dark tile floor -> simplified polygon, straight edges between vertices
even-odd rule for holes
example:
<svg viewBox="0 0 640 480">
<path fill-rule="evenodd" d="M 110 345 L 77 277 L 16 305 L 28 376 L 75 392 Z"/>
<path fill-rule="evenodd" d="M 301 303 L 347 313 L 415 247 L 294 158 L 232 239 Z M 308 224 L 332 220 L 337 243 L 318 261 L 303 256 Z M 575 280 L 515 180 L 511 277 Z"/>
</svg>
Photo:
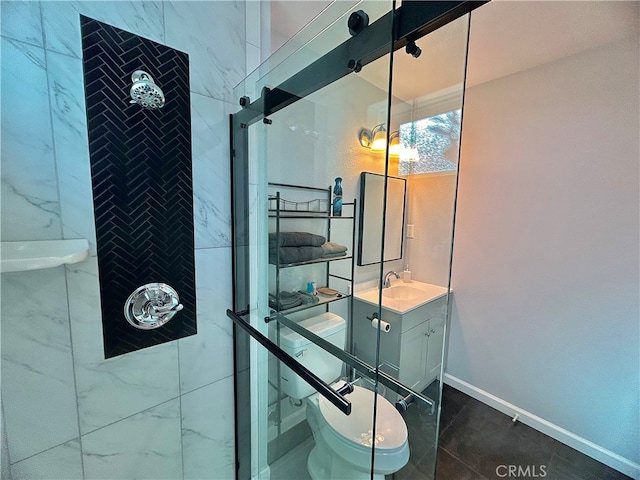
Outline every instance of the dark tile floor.
<svg viewBox="0 0 640 480">
<path fill-rule="evenodd" d="M 418 405 L 412 404 L 403 415 L 408 429 L 411 458 L 404 468 L 392 475 L 386 476 L 387 480 L 506 480 L 514 479 L 557 480 L 631 480 L 630 478 L 583 454 L 521 423 L 512 423 L 511 418 L 451 387 L 444 385 L 439 446 L 435 447 L 436 415 L 430 415 Z M 271 478 L 282 480 L 311 480 L 306 467 L 306 460 L 314 443 L 311 435 L 308 431 L 303 442 L 300 436 L 292 436 L 277 456 L 289 451 L 271 465 Z M 434 382 L 422 393 L 436 400 L 438 384 Z M 510 465 L 522 468 L 508 477 Z M 435 479 L 433 472 L 437 462 Z"/>
<path fill-rule="evenodd" d="M 513 423 L 511 418 L 451 387 L 444 385 L 440 435 L 437 451 L 437 469 L 435 479 L 440 480 L 502 480 L 506 478 L 543 478 L 547 480 L 621 480 L 630 478 L 599 462 L 519 422 Z M 427 440 L 435 427 L 434 417 L 410 407 L 404 415 L 408 426 L 411 455 L 410 463 L 393 476 L 393 480 L 433 480 L 434 446 Z M 509 476 L 509 465 L 514 473 Z"/>
</svg>

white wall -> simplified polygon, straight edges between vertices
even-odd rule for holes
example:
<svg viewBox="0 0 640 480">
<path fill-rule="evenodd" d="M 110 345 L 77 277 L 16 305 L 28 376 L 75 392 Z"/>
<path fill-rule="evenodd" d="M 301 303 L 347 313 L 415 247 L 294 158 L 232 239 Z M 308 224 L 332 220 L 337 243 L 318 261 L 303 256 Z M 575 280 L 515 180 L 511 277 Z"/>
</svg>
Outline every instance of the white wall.
<svg viewBox="0 0 640 480">
<path fill-rule="evenodd" d="M 231 90 L 259 60 L 259 11 L 240 2 L 2 2 L 2 241 L 89 238 L 93 253 L 82 263 L 48 270 L 2 274 L 2 355 L 3 477 L 8 460 L 13 478 L 231 478 L 234 471 L 233 374 L 231 323 L 224 313 L 231 304 L 231 279 L 231 244 L 229 194 L 228 114 L 238 108 Z M 82 70 L 79 13 L 189 53 L 190 58 L 198 335 L 107 360 L 103 358 L 99 295 Z M 246 36 L 247 23 L 254 29 Z M 225 44 L 224 50 L 210 47 Z"/>
<path fill-rule="evenodd" d="M 639 48 L 637 35 L 625 41 L 613 43 L 471 88 L 466 92 L 452 279 L 454 298 L 447 366 L 447 373 L 597 445 L 589 451 L 601 450 L 601 460 L 632 474 L 640 462 L 639 413 L 639 289 Z"/>
<path fill-rule="evenodd" d="M 360 196 L 360 172 L 384 173 L 385 165 L 384 154 L 373 153 L 359 144 L 358 133 L 362 127 L 369 128 L 386 121 L 386 92 L 371 83 L 365 68 L 359 75 L 349 75 L 271 116 L 274 123 L 268 127 L 267 137 L 269 181 L 326 188 L 334 185 L 334 179 L 338 176 L 343 178 L 343 202 L 352 202 Z M 352 230 L 356 228 L 356 245 L 353 253 L 357 255 L 357 224 L 348 220 L 332 223 L 332 240 L 350 245 Z M 303 288 L 309 278 L 305 276 L 312 268 L 306 267 L 280 271 L 286 289 Z M 375 282 L 379 275 L 380 265 L 356 266 L 355 283 Z M 332 262 L 332 272 L 350 277 L 350 262 Z M 385 263 L 385 270 L 399 270 L 404 265 L 402 261 Z M 344 206 L 344 216 L 351 215 L 353 208 Z M 324 272 L 324 266 L 316 266 L 316 272 Z M 377 61 L 388 63 L 388 57 Z M 290 279 L 297 283 L 287 283 Z"/>
<path fill-rule="evenodd" d="M 406 223 L 414 225 L 414 238 L 405 238 L 406 252 L 406 260 L 409 264 L 413 279 L 437 285 L 448 286 L 449 281 L 456 180 L 456 172 L 441 174 L 408 175 L 407 216 Z"/>
</svg>

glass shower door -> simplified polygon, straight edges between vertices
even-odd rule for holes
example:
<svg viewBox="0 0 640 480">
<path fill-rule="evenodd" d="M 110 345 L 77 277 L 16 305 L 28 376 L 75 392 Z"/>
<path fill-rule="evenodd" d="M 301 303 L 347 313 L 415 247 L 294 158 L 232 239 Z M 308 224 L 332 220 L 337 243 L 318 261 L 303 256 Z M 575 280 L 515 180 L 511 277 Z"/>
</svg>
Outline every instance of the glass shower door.
<svg viewBox="0 0 640 480">
<path fill-rule="evenodd" d="M 412 390 L 412 394 L 406 397 L 394 393 L 386 398 L 395 404 L 401 412 L 407 431 L 410 458 L 406 465 L 394 474 L 393 479 L 436 479 L 436 470 L 444 369 L 446 357 L 445 348 L 447 321 L 454 296 L 450 283 L 461 129 L 470 15 L 466 14 L 408 45 L 407 53 L 396 52 L 393 61 L 389 129 L 397 136 L 398 141 L 388 159 L 387 205 L 384 224 L 389 228 L 397 214 L 391 201 L 397 195 L 392 192 L 390 179 L 396 176 L 406 180 L 406 200 L 402 260 L 383 262 L 380 270 L 382 293 L 380 317 L 393 325 L 391 332 L 377 331 L 379 342 L 377 365 Z M 390 251 L 395 245 L 385 241 L 380 259 L 396 258 Z M 433 401 L 433 405 L 421 400 L 418 395 Z"/>
<path fill-rule="evenodd" d="M 235 270 L 236 374 L 239 478 L 370 478 L 373 452 L 368 443 L 373 441 L 375 367 L 359 361 L 352 353 L 353 291 L 357 273 L 355 267 L 359 177 L 365 163 L 384 172 L 384 159 L 359 145 L 357 134 L 362 127 L 386 123 L 393 13 L 391 2 L 361 2 L 354 8 L 337 1 L 242 84 L 239 92 L 246 97 L 244 109 L 233 120 L 235 213 L 242 212 L 244 219 L 235 223 Z M 350 62 L 352 54 L 359 61 L 373 53 L 380 58 L 371 64 L 371 75 Z M 354 42 L 358 36 L 376 33 L 380 45 Z M 354 446 L 351 452 L 344 452 L 343 444 Z"/>
<path fill-rule="evenodd" d="M 394 11 L 392 2 L 361 2 L 347 10 L 343 2 L 334 3 L 236 89 L 243 109 L 231 117 L 234 232 L 234 306 L 227 314 L 234 320 L 235 357 L 237 478 L 354 479 L 403 475 L 416 469 L 436 443 L 436 414 L 440 382 L 425 384 L 430 375 L 440 380 L 444 322 L 425 325 L 422 309 L 409 320 L 403 318 L 406 297 L 422 291 L 419 283 L 434 283 L 436 303 L 428 307 L 445 319 L 449 277 L 430 282 L 429 267 L 421 264 L 422 253 L 404 239 L 412 211 L 412 179 L 404 170 L 411 147 L 421 147 L 404 133 L 416 103 L 408 93 L 391 97 L 391 76 L 413 75 L 390 67 L 402 53 L 392 51 L 408 43 L 408 35 L 419 37 L 471 9 L 465 2 L 413 2 Z M 431 430 L 407 431 L 406 414 L 427 418 Z M 378 205 L 378 221 L 363 232 L 363 209 Z M 381 179 L 380 190 L 372 199 L 365 196 L 363 177 Z M 416 259 L 416 283 L 410 284 L 402 272 L 409 259 Z M 387 237 L 390 229 L 400 223 L 400 253 Z M 399 176 L 407 202 L 398 208 L 397 181 Z M 375 237 L 374 246 L 364 247 L 372 261 L 361 261 L 362 246 Z M 426 330 L 418 335 L 404 335 L 410 325 Z M 389 146 L 401 145 L 403 152 L 398 158 Z M 386 144 L 381 149 L 373 144 L 380 136 Z M 439 252 L 450 262 L 450 247 Z M 444 242 L 451 247 L 450 231 Z"/>
</svg>

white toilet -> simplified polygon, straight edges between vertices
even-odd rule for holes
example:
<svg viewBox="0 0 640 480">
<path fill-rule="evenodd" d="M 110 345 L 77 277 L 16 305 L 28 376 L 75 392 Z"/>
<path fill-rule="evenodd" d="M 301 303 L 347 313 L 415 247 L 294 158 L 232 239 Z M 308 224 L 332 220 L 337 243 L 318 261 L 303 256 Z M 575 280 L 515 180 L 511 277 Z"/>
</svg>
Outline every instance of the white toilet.
<svg viewBox="0 0 640 480">
<path fill-rule="evenodd" d="M 309 456 L 307 465 L 310 476 L 315 480 L 347 480 L 370 479 L 374 392 L 359 386 L 354 386 L 354 391 L 345 397 L 352 403 L 351 415 L 345 415 L 287 367 L 283 366 L 281 372 L 283 391 L 293 399 L 307 399 L 306 416 L 314 437 L 315 445 Z M 409 460 L 409 450 L 406 426 L 403 419 L 391 403 L 379 394 L 377 400 L 375 458 L 373 479 L 384 480 L 384 476 L 399 471 Z M 342 362 L 307 339 L 287 328 L 280 330 L 281 348 L 335 389 L 339 388 L 344 382 L 338 380 L 342 372 Z M 340 316 L 327 312 L 300 322 L 300 325 L 340 348 L 344 348 L 346 340 L 346 321 Z"/>
</svg>

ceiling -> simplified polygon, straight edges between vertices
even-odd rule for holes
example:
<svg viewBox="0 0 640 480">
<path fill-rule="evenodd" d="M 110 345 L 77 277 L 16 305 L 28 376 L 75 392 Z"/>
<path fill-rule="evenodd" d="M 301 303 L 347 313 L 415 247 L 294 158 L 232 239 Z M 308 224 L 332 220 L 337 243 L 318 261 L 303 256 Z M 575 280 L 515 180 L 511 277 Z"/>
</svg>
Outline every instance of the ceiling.
<svg viewBox="0 0 640 480">
<path fill-rule="evenodd" d="M 640 1 L 522 1 L 494 0 L 472 12 L 467 73 L 467 86 L 472 86 L 543 64 L 633 35 L 637 35 L 640 28 Z M 394 75 L 393 86 L 394 96 L 406 100 L 414 99 L 460 82 L 460 67 L 463 57 L 461 53 L 464 49 L 456 39 L 462 38 L 461 32 L 445 32 L 439 30 L 422 39 L 419 43 L 423 50 L 423 56 L 417 60 L 405 54 L 394 55 L 394 72 L 410 71 L 412 75 Z M 332 2 L 321 0 L 271 0 L 272 51 L 278 48 Z M 365 67 L 362 72 L 370 82 L 384 89 L 387 84 L 388 62 L 376 62 Z"/>
<path fill-rule="evenodd" d="M 618 40 L 638 32 L 640 25 L 640 1 L 511 1 L 495 0 L 472 12 L 469 50 L 468 81 L 471 86 L 546 63 Z"/>
<path fill-rule="evenodd" d="M 273 53 L 298 32 L 332 2 L 325 0 L 271 0 L 270 4 L 271 20 L 271 52 Z"/>
</svg>

